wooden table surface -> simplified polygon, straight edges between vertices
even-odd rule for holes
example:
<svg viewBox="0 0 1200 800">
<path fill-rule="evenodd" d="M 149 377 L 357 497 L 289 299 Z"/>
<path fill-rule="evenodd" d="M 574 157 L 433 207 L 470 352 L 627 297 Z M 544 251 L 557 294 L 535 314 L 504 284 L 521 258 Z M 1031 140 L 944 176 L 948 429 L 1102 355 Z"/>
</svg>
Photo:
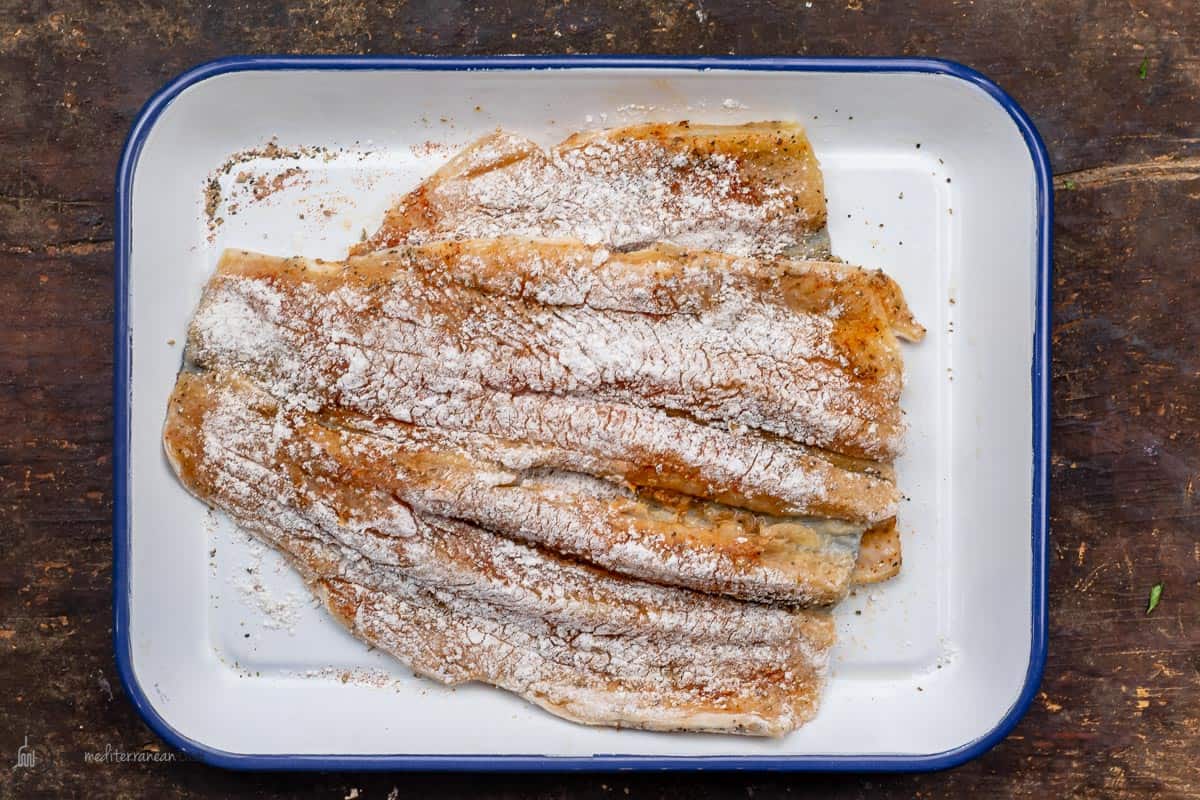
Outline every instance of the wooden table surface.
<svg viewBox="0 0 1200 800">
<path fill-rule="evenodd" d="M 379 8 L 354 0 L 224 3 L 0 0 L 0 258 L 6 287 L 0 298 L 0 796 L 259 797 L 551 796 L 834 797 L 1200 797 L 1200 353 L 1200 4 L 1195 0 L 941 0 L 766 2 L 723 0 L 636 3 L 400 2 Z M 411 54 L 630 53 L 938 56 L 966 63 L 993 78 L 1028 110 L 1048 145 L 1056 175 L 1053 362 L 1051 645 L 1041 693 L 1010 737 L 986 755 L 951 772 L 913 776 L 532 776 L 240 775 L 193 763 L 87 764 L 83 752 L 161 747 L 130 706 L 117 681 L 111 646 L 111 436 L 113 175 L 123 137 L 142 103 L 168 78 L 201 61 L 228 54 L 281 52 Z M 39 758 L 33 769 L 9 769 L 25 736 Z M 1159 609 L 1146 615 L 1147 591 L 1159 580 L 1166 584 Z"/>
</svg>

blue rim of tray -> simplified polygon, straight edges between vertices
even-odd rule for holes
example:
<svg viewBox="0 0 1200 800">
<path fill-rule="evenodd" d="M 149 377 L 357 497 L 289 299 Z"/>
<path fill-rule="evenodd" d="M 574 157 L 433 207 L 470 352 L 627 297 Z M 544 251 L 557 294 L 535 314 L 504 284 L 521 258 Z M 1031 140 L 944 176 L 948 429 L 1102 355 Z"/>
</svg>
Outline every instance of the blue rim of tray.
<svg viewBox="0 0 1200 800">
<path fill-rule="evenodd" d="M 1029 117 L 1008 94 L 979 72 L 948 60 L 915 58 L 873 58 L 553 56 L 442 57 L 240 56 L 211 61 L 187 71 L 163 87 L 142 108 L 127 138 L 116 175 L 114 360 L 114 557 L 113 582 L 115 655 L 122 684 L 141 717 L 164 741 L 191 757 L 220 767 L 245 770 L 386 770 L 534 772 L 555 771 L 745 770 L 914 772 L 951 768 L 982 754 L 1006 737 L 1027 710 L 1039 687 L 1047 652 L 1047 600 L 1049 409 L 1049 330 L 1051 295 L 1052 174 L 1046 149 Z M 129 558 L 130 340 L 128 325 L 128 289 L 131 236 L 132 183 L 140 152 L 159 115 L 183 90 L 210 78 L 231 72 L 281 70 L 531 70 L 580 68 L 727 70 L 865 73 L 873 72 L 938 74 L 958 78 L 983 90 L 1009 114 L 1028 148 L 1034 166 L 1037 210 L 1035 326 L 1031 367 L 1033 430 L 1031 651 L 1023 687 L 1015 703 L 988 734 L 948 751 L 922 755 L 652 756 L 609 754 L 575 757 L 535 755 L 432 755 L 242 754 L 212 748 L 173 729 L 154 708 L 133 670 L 129 630 L 130 610 Z"/>
</svg>

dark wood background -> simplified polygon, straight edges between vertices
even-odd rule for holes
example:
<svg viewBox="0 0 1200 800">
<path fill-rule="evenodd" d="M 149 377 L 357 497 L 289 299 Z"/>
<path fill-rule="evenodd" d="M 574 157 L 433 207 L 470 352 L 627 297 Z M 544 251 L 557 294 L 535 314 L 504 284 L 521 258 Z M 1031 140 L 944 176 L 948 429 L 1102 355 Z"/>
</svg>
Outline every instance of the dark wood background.
<svg viewBox="0 0 1200 800">
<path fill-rule="evenodd" d="M 1195 0 L 924 0 L 571 2 L 567 3 L 399 2 L 378 8 L 355 0 L 225 3 L 0 0 L 0 693 L 0 796 L 275 797 L 375 798 L 416 796 L 563 797 L 963 797 L 1200 797 L 1200 426 L 1200 4 Z M 995 79 L 1029 111 L 1047 142 L 1057 176 L 1053 393 L 1051 647 L 1041 694 L 1009 739 L 981 758 L 948 773 L 916 776 L 647 775 L 565 776 L 240 775 L 189 763 L 86 765 L 83 751 L 161 747 L 124 697 L 115 673 L 110 640 L 113 175 L 122 139 L 141 104 L 166 80 L 198 62 L 230 54 L 286 52 L 403 54 L 598 53 L 921 55 L 958 59 Z M 25 735 L 40 757 L 36 769 L 9 770 Z M 1160 608 L 1146 616 L 1147 593 L 1158 580 L 1166 584 Z"/>
</svg>

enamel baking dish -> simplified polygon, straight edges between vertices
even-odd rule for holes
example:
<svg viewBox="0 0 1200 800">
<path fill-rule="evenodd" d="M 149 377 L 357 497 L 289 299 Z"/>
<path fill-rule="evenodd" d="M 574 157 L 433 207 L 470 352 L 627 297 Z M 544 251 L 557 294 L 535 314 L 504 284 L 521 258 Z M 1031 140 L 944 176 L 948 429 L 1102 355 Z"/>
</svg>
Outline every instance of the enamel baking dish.
<svg viewBox="0 0 1200 800">
<path fill-rule="evenodd" d="M 146 105 L 129 135 L 117 182 L 114 575 L 116 656 L 127 691 L 150 726 L 172 746 L 215 765 L 259 769 L 651 769 L 916 770 L 949 767 L 983 752 L 1010 731 L 1034 695 L 1046 652 L 1047 473 L 1051 190 L 1047 155 L 1029 119 L 998 87 L 969 69 L 948 62 L 904 59 L 794 59 L 526 58 L 446 59 L 231 58 L 199 67 L 173 81 Z M 182 489 L 164 458 L 159 435 L 191 313 L 223 247 L 334 258 L 378 224 L 388 203 L 449 159 L 454 149 L 499 126 L 551 144 L 580 129 L 677 119 L 721 123 L 792 119 L 805 124 L 825 174 L 833 251 L 844 259 L 894 275 L 929 335 L 921 345 L 906 345 L 908 446 L 899 464 L 904 566 L 898 579 L 859 591 L 836 609 L 839 636 L 820 713 L 813 722 L 780 740 L 587 728 L 555 718 L 512 695 L 482 685 L 442 688 L 358 642 L 308 600 L 299 579 L 270 551 L 256 545 Z M 214 181 L 226 197 L 242 182 L 267 188 L 237 208 L 204 208 Z M 229 157 L 259 149 L 223 171 Z"/>
</svg>

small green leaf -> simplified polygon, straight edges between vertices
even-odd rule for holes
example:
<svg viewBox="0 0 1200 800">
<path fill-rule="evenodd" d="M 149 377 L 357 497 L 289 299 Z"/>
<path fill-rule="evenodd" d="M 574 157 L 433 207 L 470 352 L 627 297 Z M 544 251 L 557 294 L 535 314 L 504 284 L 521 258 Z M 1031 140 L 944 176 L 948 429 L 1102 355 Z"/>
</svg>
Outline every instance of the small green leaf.
<svg viewBox="0 0 1200 800">
<path fill-rule="evenodd" d="M 1139 78 L 1143 80 L 1147 79 L 1149 65 L 1149 61 L 1148 57 L 1144 57 L 1141 62 L 1139 67 L 1138 74 Z"/>
<path fill-rule="evenodd" d="M 1149 602 L 1146 614 L 1148 615 L 1153 612 L 1160 602 L 1164 586 L 1163 582 L 1159 582 L 1151 588 L 1149 596 Z"/>
<path fill-rule="evenodd" d="M 1074 191 L 1077 187 L 1077 185 L 1072 179 L 1067 179 L 1064 183 L 1064 188 L 1070 191 Z"/>
</svg>

